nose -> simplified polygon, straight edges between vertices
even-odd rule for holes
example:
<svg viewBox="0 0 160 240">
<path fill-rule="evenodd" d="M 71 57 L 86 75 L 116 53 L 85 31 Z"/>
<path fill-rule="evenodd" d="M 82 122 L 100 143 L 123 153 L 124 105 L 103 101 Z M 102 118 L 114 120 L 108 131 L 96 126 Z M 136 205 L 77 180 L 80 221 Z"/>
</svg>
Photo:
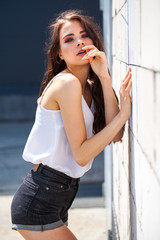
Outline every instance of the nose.
<svg viewBox="0 0 160 240">
<path fill-rule="evenodd" d="M 77 45 L 77 47 L 84 46 L 84 42 L 80 40 L 78 40 Z"/>
</svg>

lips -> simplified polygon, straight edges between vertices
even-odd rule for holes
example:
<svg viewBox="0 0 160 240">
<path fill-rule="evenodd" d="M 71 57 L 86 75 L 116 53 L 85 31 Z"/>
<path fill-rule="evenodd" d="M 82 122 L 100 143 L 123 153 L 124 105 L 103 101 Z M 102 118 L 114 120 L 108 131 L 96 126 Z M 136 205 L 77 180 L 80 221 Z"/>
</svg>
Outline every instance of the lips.
<svg viewBox="0 0 160 240">
<path fill-rule="evenodd" d="M 86 51 L 84 50 L 80 50 L 77 55 L 77 56 L 80 55 L 86 54 Z"/>
</svg>

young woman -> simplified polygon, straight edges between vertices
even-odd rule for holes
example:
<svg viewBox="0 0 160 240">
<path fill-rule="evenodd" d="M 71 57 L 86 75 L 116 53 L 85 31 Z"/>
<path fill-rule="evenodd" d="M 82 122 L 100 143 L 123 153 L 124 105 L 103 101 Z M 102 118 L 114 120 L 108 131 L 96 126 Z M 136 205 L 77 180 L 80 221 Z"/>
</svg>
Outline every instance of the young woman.
<svg viewBox="0 0 160 240">
<path fill-rule="evenodd" d="M 22 156 L 25 160 L 33 163 L 34 167 L 27 176 L 22 184 L 15 194 L 11 206 L 13 229 L 16 229 L 26 240 L 52 240 L 77 240 L 73 234 L 67 227 L 68 211 L 77 193 L 80 177 L 91 168 L 92 162 L 95 156 L 99 154 L 109 143 L 121 140 L 123 133 L 123 127 L 125 123 L 129 118 L 131 114 L 131 99 L 130 95 L 131 83 L 131 68 L 122 82 L 120 90 L 120 109 L 119 109 L 116 97 L 112 88 L 110 75 L 100 33 L 96 24 L 91 21 L 91 18 L 84 16 L 78 11 L 71 11 L 62 13 L 51 26 L 51 37 L 48 52 L 48 68 L 41 86 L 40 95 L 37 108 L 35 122 L 28 139 Z"/>
</svg>

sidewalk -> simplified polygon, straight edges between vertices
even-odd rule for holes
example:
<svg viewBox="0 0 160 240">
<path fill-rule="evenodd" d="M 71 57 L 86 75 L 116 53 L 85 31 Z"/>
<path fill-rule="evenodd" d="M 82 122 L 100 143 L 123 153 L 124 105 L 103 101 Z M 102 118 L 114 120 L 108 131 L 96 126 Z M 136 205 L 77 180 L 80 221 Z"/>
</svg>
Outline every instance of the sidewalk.
<svg viewBox="0 0 160 240">
<path fill-rule="evenodd" d="M 79 240 L 106 240 L 106 213 L 104 208 L 72 208 L 69 212 L 69 226 L 68 226 L 78 239 Z M 15 231 L 11 230 L 10 213 L 10 205 L 12 197 L 13 196 L 0 196 L 0 210 L 1 214 L 0 223 L 0 240 L 22 240 L 23 238 Z"/>
<path fill-rule="evenodd" d="M 17 123 L 0 123 L 0 167 L 1 171 L 0 180 L 0 210 L 1 214 L 0 223 L 0 240 L 17 240 L 22 239 L 17 233 L 16 231 L 11 230 L 10 213 L 10 204 L 14 193 L 18 186 L 20 185 L 27 173 L 33 165 L 22 160 L 22 152 L 27 138 L 32 126 L 33 122 L 19 122 Z M 69 227 L 73 232 L 77 236 L 78 240 L 106 240 L 106 210 L 104 207 L 104 200 L 100 193 L 99 188 L 103 181 L 103 168 L 104 170 L 103 161 L 103 153 L 95 159 L 92 169 L 81 178 L 80 190 L 75 200 L 69 213 Z M 87 193 L 87 197 L 85 196 Z"/>
</svg>

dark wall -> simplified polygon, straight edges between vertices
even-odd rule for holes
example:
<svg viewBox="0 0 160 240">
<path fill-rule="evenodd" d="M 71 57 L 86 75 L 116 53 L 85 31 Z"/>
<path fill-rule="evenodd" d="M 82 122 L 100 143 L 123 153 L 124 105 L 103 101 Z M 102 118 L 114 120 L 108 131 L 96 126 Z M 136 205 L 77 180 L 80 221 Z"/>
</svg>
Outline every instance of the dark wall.
<svg viewBox="0 0 160 240">
<path fill-rule="evenodd" d="M 46 37 L 46 31 L 51 19 L 53 19 L 55 15 L 64 10 L 71 9 L 80 9 L 85 10 L 85 14 L 94 16 L 97 21 L 101 26 L 102 22 L 102 14 L 99 9 L 99 0 L 82 0 L 78 1 L 60 0 L 56 1 L 52 0 L 14 0 L 16 1 L 8 0 L 2 0 L 0 3 L 0 23 L 1 27 L 0 34 L 0 72 L 1 70 L 0 79 L 0 95 L 38 95 L 40 84 L 45 70 L 44 67 L 44 48 Z"/>
</svg>

